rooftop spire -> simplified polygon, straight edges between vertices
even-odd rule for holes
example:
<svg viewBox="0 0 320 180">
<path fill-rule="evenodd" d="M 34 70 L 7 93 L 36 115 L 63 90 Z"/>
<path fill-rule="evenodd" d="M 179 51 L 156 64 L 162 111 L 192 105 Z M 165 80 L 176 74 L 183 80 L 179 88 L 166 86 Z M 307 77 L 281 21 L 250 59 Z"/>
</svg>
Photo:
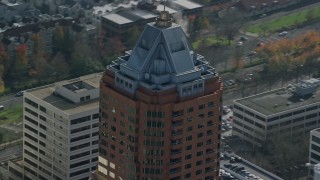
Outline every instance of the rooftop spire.
<svg viewBox="0 0 320 180">
<path fill-rule="evenodd" d="M 172 17 L 171 19 L 170 15 L 168 11 L 165 11 L 165 4 L 166 0 L 163 0 L 164 10 L 160 12 L 160 15 L 157 19 L 156 17 L 156 21 L 155 25 L 159 27 L 170 27 L 172 24 Z"/>
</svg>

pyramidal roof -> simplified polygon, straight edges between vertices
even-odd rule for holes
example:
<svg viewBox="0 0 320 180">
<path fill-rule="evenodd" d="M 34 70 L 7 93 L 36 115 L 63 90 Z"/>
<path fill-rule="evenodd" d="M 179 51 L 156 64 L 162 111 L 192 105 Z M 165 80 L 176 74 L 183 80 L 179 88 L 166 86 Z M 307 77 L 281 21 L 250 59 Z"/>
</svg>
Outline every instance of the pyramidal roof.
<svg viewBox="0 0 320 180">
<path fill-rule="evenodd" d="M 209 64 L 202 55 L 195 54 L 187 39 L 187 38 L 180 25 L 174 24 L 167 11 L 162 11 L 159 18 L 156 19 L 156 22 L 147 24 L 138 41 L 133 51 L 127 52 L 125 56 L 120 57 L 107 67 L 109 69 L 115 73 L 115 85 L 120 88 L 134 94 L 138 87 L 143 87 L 155 91 L 159 91 L 173 88 L 177 88 L 177 90 L 181 96 L 189 96 L 195 93 L 199 93 L 204 91 L 204 83 L 205 79 L 211 78 L 217 75 L 213 67 L 209 66 Z"/>
<path fill-rule="evenodd" d="M 194 56 L 193 51 L 182 29 L 179 25 L 175 24 L 167 28 L 158 27 L 154 24 L 148 24 L 145 28 L 133 51 L 132 52 L 127 64 L 129 68 L 139 73 L 147 72 L 153 74 L 161 75 L 162 74 L 173 73 L 178 74 L 194 70 L 195 66 Z"/>
</svg>

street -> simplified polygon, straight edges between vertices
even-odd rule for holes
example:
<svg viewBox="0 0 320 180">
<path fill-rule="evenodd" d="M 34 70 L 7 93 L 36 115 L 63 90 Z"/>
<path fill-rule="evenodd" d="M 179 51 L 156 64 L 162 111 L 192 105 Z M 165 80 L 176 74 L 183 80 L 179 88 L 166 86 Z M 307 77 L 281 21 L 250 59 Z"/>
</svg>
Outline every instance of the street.
<svg viewBox="0 0 320 180">
<path fill-rule="evenodd" d="M 5 107 L 3 108 L 8 108 L 13 107 L 19 104 L 22 104 L 22 96 L 20 97 L 16 97 L 15 94 L 8 94 L 10 95 L 5 95 L 0 97 L 0 105 L 2 105 Z"/>
<path fill-rule="evenodd" d="M 12 146 L 2 150 L 0 150 L 0 162 L 8 161 L 8 160 L 16 158 L 22 155 L 22 144 L 19 144 Z"/>
</svg>

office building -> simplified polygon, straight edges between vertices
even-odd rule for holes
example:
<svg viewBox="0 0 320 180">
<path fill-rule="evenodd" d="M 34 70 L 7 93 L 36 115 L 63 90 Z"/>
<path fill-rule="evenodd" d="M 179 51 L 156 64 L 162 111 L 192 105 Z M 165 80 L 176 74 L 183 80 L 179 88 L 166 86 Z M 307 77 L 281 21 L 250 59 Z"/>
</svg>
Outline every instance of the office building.
<svg viewBox="0 0 320 180">
<path fill-rule="evenodd" d="M 320 174 L 319 170 L 320 164 L 320 128 L 318 128 L 311 131 L 310 132 L 310 139 L 309 156 L 309 162 L 311 166 L 310 168 L 309 166 L 309 176 L 311 179 L 316 176 L 319 178 L 320 178 Z M 316 171 L 316 172 L 314 171 L 315 169 Z M 315 177 L 314 179 L 316 179 Z"/>
<path fill-rule="evenodd" d="M 288 138 L 296 138 L 304 134 L 309 134 L 309 131 L 320 126 L 320 92 L 317 88 L 320 81 L 317 79 L 309 79 L 297 84 L 288 86 L 288 87 L 266 92 L 256 95 L 237 100 L 234 102 L 234 113 L 233 134 L 242 138 L 254 144 L 259 145 L 266 140 L 270 140 L 281 137 Z"/>
<path fill-rule="evenodd" d="M 98 156 L 99 112 L 99 83 L 101 78 L 101 74 L 94 74 L 60 82 L 54 84 L 25 91 L 23 104 L 24 106 L 24 114 L 23 125 L 24 129 L 23 140 L 23 149 L 24 179 L 36 180 L 34 179 L 49 180 L 54 179 L 59 180 L 88 179 L 96 168 Z"/>
<path fill-rule="evenodd" d="M 148 180 L 173 179 L 218 179 L 219 173 L 219 156 L 221 117 L 220 113 L 222 90 L 221 79 L 215 71 L 203 57 L 193 51 L 180 25 L 172 23 L 169 12 L 163 11 L 154 23 L 147 24 L 134 49 L 123 56 L 119 57 L 110 65 L 106 67 L 100 86 L 101 92 L 100 101 L 101 115 L 100 128 L 99 159 L 97 179 Z"/>
</svg>

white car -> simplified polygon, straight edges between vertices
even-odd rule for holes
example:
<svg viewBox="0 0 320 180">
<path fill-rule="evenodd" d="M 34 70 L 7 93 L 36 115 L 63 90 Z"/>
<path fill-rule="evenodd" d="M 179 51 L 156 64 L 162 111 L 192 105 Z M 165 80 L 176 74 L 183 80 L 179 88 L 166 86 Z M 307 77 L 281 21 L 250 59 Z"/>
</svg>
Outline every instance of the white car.
<svg viewBox="0 0 320 180">
<path fill-rule="evenodd" d="M 289 33 L 287 31 L 283 31 L 279 33 L 279 36 L 285 36 Z"/>
<path fill-rule="evenodd" d="M 242 46 L 243 44 L 243 42 L 242 41 L 238 41 L 237 44 L 237 46 Z"/>
</svg>

